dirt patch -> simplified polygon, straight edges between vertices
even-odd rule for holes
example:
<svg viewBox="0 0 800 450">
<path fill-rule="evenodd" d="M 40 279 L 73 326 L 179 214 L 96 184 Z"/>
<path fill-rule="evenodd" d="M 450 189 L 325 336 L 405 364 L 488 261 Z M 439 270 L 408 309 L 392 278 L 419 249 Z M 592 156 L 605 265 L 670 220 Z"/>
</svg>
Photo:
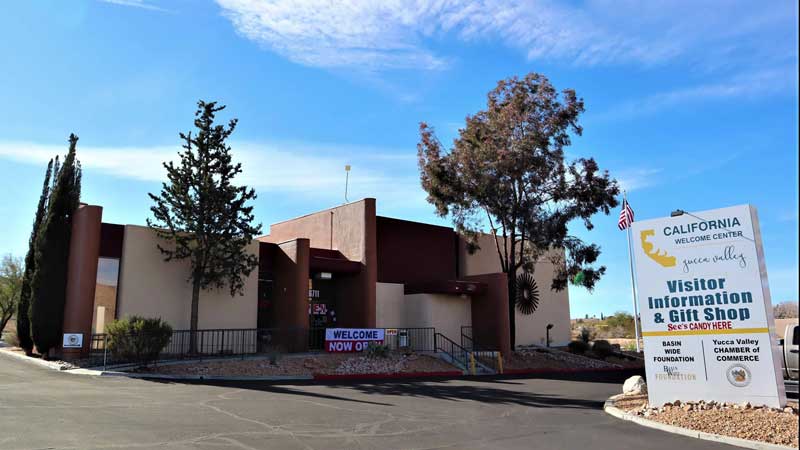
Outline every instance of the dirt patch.
<svg viewBox="0 0 800 450">
<path fill-rule="evenodd" d="M 646 395 L 617 397 L 614 402 L 614 406 L 635 415 L 666 424 L 699 431 L 744 439 L 796 447 L 798 446 L 798 402 L 789 402 L 784 410 L 765 407 L 752 406 L 748 403 L 740 404 L 709 402 L 680 402 L 668 403 L 658 408 L 649 408 Z"/>
<path fill-rule="evenodd" d="M 138 373 L 154 373 L 172 375 L 248 376 L 277 376 L 326 374 L 333 375 L 391 373 L 420 373 L 449 371 L 456 370 L 453 366 L 435 357 L 415 354 L 405 355 L 393 352 L 387 358 L 372 358 L 358 354 L 288 355 L 278 359 L 273 365 L 269 359 L 257 359 L 237 360 L 233 359 L 165 365 L 161 365 L 137 369 Z"/>
</svg>

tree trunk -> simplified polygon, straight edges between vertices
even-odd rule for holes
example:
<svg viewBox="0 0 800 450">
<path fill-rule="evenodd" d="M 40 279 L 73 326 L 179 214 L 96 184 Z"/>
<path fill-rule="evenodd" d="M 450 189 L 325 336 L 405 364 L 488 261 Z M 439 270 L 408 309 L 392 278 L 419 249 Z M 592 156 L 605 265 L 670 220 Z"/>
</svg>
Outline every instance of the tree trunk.
<svg viewBox="0 0 800 450">
<path fill-rule="evenodd" d="M 7 316 L 5 315 L 2 317 L 0 317 L 0 335 L 2 335 L 3 331 L 7 325 L 7 324 L 10 320 L 12 316 L 12 314 L 8 314 Z"/>
<path fill-rule="evenodd" d="M 196 275 L 193 279 L 193 284 L 191 308 L 190 329 L 190 343 L 189 354 L 197 354 L 197 340 L 198 318 L 200 286 L 200 277 Z"/>
<path fill-rule="evenodd" d="M 510 344 L 511 352 L 515 351 L 515 311 L 516 289 L 516 278 L 513 273 L 507 273 L 509 312 L 509 322 Z"/>
</svg>

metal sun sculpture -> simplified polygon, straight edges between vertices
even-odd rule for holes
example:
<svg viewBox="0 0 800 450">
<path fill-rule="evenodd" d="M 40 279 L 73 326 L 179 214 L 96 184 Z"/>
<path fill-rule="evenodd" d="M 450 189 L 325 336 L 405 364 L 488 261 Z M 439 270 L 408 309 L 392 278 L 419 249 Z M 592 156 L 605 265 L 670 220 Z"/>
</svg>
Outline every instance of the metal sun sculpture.
<svg viewBox="0 0 800 450">
<path fill-rule="evenodd" d="M 538 286 L 533 276 L 529 273 L 522 273 L 517 277 L 516 286 L 516 304 L 517 308 L 522 314 L 527 315 L 533 314 L 538 307 L 539 301 L 540 299 Z"/>
</svg>

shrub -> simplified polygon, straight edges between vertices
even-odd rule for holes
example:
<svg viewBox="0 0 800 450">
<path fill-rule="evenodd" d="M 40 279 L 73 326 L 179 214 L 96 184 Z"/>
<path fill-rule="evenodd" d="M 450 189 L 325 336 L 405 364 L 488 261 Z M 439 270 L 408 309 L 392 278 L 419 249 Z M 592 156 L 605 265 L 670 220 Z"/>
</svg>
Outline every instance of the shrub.
<svg viewBox="0 0 800 450">
<path fill-rule="evenodd" d="M 375 358 L 384 358 L 388 357 L 389 349 L 388 345 L 384 345 L 378 344 L 373 342 L 369 344 L 366 350 L 368 357 Z"/>
<path fill-rule="evenodd" d="M 587 343 L 582 340 L 577 340 L 569 342 L 568 347 L 569 351 L 573 353 L 579 354 L 583 354 L 589 347 Z"/>
<path fill-rule="evenodd" d="M 109 339 L 108 343 L 109 349 L 115 358 L 138 363 L 146 365 L 157 358 L 162 349 L 168 344 L 172 336 L 172 329 L 170 325 L 158 318 L 145 318 L 137 316 L 132 316 L 128 318 L 116 320 L 107 326 L 106 330 Z"/>
<path fill-rule="evenodd" d="M 611 345 L 608 341 L 604 340 L 598 340 L 593 342 L 592 350 L 595 355 L 603 359 L 607 358 L 609 356 L 613 353 L 613 349 Z"/>
<path fill-rule="evenodd" d="M 3 337 L 3 340 L 8 344 L 13 347 L 20 347 L 20 340 L 17 334 L 17 332 L 8 332 L 10 333 L 6 333 Z"/>
<path fill-rule="evenodd" d="M 593 330 L 587 327 L 584 326 L 580 328 L 579 333 L 579 340 L 588 345 L 588 343 L 594 338 L 594 334 Z"/>
</svg>

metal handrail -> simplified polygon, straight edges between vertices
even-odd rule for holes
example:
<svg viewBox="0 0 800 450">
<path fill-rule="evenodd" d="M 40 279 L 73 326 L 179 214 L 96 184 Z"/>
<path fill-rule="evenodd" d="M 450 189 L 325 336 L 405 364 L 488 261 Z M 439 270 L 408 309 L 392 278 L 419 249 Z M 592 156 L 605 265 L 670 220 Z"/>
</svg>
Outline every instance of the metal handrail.
<svg viewBox="0 0 800 450">
<path fill-rule="evenodd" d="M 454 360 L 460 362 L 466 370 L 469 363 L 468 351 L 463 347 L 450 339 L 446 336 L 440 333 L 435 333 L 435 347 L 437 352 L 440 351 L 450 356 Z"/>
<path fill-rule="evenodd" d="M 294 327 L 290 328 L 248 328 L 185 330 L 173 330 L 168 343 L 159 353 L 154 362 L 192 358 L 202 359 L 216 357 L 244 356 L 257 354 L 283 352 L 299 352 L 323 350 L 325 339 L 325 328 L 311 328 Z M 435 351 L 435 329 L 431 327 L 399 327 L 391 330 L 404 331 L 403 347 L 413 351 L 430 352 Z M 90 342 L 90 358 L 116 364 L 131 362 L 118 355 L 110 355 L 108 351 L 110 336 L 106 334 L 92 334 Z M 398 334 L 385 336 L 384 343 L 394 348 L 401 348 Z"/>
</svg>

